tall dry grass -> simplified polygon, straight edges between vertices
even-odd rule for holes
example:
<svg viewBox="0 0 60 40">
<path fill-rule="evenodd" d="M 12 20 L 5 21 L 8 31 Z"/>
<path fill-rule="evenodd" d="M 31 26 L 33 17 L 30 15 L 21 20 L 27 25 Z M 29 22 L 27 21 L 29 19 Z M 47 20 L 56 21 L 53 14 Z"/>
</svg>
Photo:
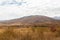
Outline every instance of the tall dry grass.
<svg viewBox="0 0 60 40">
<path fill-rule="evenodd" d="M 51 32 L 47 27 L 35 27 L 31 28 L 19 28 L 11 29 L 13 28 L 5 29 L 6 30 L 2 32 L 4 33 L 0 33 L 0 40 L 60 40 L 60 30 L 55 32 Z M 59 36 L 58 37 L 58 35 L 59 35 Z"/>
</svg>

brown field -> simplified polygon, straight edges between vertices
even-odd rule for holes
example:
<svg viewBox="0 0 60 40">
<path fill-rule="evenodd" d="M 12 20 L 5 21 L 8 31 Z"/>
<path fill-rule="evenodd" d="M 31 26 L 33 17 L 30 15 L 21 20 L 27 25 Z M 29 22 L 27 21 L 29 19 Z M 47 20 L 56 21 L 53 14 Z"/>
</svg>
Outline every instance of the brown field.
<svg viewBox="0 0 60 40">
<path fill-rule="evenodd" d="M 51 30 L 47 27 L 35 27 L 31 28 L 10 28 L 6 29 L 4 28 L 0 29 L 0 40 L 60 40 L 60 28 L 55 28 L 58 29 L 54 32 L 50 31 Z"/>
</svg>

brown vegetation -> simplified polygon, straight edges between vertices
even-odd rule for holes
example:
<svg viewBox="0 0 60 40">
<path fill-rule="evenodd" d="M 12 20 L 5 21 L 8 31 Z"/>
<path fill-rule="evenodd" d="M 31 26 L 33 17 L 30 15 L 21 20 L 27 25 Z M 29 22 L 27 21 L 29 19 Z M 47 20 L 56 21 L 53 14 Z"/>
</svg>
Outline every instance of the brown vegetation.
<svg viewBox="0 0 60 40">
<path fill-rule="evenodd" d="M 6 31 L 2 31 L 2 34 L 0 31 L 0 40 L 60 40 L 60 30 L 58 30 L 55 32 L 51 32 L 49 28 L 47 27 L 35 27 L 31 28 L 14 28 L 4 29 L 2 29 Z M 57 27 L 57 29 L 58 29 L 58 28 Z"/>
</svg>

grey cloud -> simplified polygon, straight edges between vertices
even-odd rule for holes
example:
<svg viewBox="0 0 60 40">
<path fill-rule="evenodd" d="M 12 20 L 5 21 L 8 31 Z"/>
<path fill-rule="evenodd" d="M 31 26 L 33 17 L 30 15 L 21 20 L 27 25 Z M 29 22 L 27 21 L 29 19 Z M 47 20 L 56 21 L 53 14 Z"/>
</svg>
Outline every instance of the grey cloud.
<svg viewBox="0 0 60 40">
<path fill-rule="evenodd" d="M 12 2 L 8 1 L 6 1 L 0 2 L 0 6 L 9 5 L 15 5 L 20 6 L 27 3 L 28 2 L 23 2 L 23 0 L 20 1 L 22 2 L 18 2 L 14 0 L 10 1 Z"/>
</svg>

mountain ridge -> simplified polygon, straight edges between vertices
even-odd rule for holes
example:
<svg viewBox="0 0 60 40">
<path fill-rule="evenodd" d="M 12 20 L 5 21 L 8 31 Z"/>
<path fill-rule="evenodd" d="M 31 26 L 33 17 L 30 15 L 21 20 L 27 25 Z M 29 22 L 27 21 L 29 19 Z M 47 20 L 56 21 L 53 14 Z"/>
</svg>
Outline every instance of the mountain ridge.
<svg viewBox="0 0 60 40">
<path fill-rule="evenodd" d="M 31 16 L 27 16 L 20 18 L 9 20 L 2 22 L 0 22 L 2 25 L 0 25 L 1 26 L 9 26 L 9 27 L 13 26 L 17 26 L 22 27 L 20 26 L 24 27 L 22 26 L 26 27 L 29 26 L 27 27 L 32 26 L 42 26 L 40 25 L 44 26 L 42 25 L 49 26 L 60 26 L 60 21 L 53 19 L 55 18 L 46 17 L 48 16 L 37 15 L 33 15 Z"/>
<path fill-rule="evenodd" d="M 57 21 L 54 19 L 46 16 L 38 15 L 34 15 L 30 16 L 27 16 L 20 18 L 9 20 L 2 22 L 3 23 L 9 23 L 7 24 L 12 23 L 18 23 L 16 22 L 24 23 L 35 22 L 33 23 L 38 22 L 43 22 L 47 21 L 45 22 L 51 21 L 49 22 Z"/>
</svg>

